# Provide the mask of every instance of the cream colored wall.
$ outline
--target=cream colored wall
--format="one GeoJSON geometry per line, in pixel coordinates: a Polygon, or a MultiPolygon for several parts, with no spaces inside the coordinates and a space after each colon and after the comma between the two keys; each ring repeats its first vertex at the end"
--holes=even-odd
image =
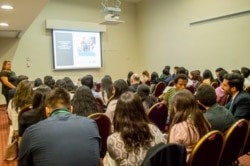
{"type": "Polygon", "coordinates": [[[154,71],[161,72],[164,65],[169,65],[173,68],[175,66],[184,66],[190,70],[199,69],[202,71],[207,68],[211,69],[213,72],[218,67],[223,67],[228,70],[234,69],[238,69],[243,66],[250,67],[250,13],[242,15],[190,26],[190,22],[219,16],[246,10],[250,10],[250,0],[219,0],[221,1],[212,0],[208,1],[204,0],[179,0],[175,1],[171,0],[159,0],[155,1],[149,0],[144,0],[137,5],[139,35],[140,51],[141,69],[149,69],[150,72],[154,71]]]}
{"type": "MultiPolygon", "coordinates": [[[[5,49],[0,49],[2,55],[0,61],[7,59],[12,60],[12,69],[18,74],[16,75],[23,74],[28,75],[31,81],[38,77],[42,78],[46,75],[53,75],[55,79],[57,79],[67,76],[71,77],[75,81],[86,74],[93,74],[95,81],[100,81],[105,74],[108,74],[112,76],[114,80],[120,78],[125,78],[129,70],[136,70],[138,63],[138,56],[136,32],[136,28],[135,5],[131,3],[127,3],[123,2],[121,6],[122,10],[121,19],[126,21],[126,23],[115,26],[107,26],[106,29],[102,36],[103,60],[103,68],[99,69],[90,69],[67,71],[53,71],[52,44],[51,31],[45,29],[45,19],[52,19],[72,21],[77,21],[99,23],[104,21],[104,15],[100,11],[102,7],[100,1],[94,0],[51,0],[45,7],[29,28],[24,34],[19,41],[11,41],[4,45],[5,49]],[[29,58],[30,67],[27,67],[27,58],[29,58]]],[[[5,42],[7,41],[0,40],[0,44],[5,42]]]]}

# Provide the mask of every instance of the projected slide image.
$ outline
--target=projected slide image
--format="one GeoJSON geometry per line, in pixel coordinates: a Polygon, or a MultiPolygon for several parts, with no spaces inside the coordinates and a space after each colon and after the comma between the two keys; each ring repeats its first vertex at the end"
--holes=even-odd
{"type": "Polygon", "coordinates": [[[92,68],[100,68],[102,64],[101,51],[101,37],[100,32],[91,32],[77,31],[73,31],[53,30],[53,34],[54,62],[54,69],[69,69],[92,68]]]}

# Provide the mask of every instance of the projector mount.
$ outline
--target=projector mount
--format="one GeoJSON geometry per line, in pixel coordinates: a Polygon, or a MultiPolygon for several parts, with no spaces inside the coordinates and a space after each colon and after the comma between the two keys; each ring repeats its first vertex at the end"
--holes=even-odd
{"type": "Polygon", "coordinates": [[[105,20],[118,20],[120,18],[119,15],[120,11],[121,13],[120,4],[121,6],[121,1],[119,0],[102,0],[101,6],[102,4],[103,8],[101,11],[101,12],[105,14],[105,20]]]}

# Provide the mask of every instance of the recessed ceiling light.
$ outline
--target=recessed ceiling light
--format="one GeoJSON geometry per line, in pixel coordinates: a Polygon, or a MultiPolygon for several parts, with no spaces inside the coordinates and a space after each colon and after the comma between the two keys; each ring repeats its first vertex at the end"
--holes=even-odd
{"type": "Polygon", "coordinates": [[[0,22],[0,26],[6,27],[10,25],[9,24],[4,22],[0,22]]]}
{"type": "Polygon", "coordinates": [[[1,8],[4,9],[10,10],[14,8],[10,5],[1,5],[1,8]]]}

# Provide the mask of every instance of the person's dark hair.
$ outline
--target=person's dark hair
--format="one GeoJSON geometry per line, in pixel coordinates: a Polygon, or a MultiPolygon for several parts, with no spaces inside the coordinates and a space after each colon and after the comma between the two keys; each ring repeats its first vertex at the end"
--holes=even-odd
{"type": "Polygon", "coordinates": [[[63,80],[65,81],[66,85],[66,89],[70,92],[77,90],[76,89],[76,87],[74,83],[71,78],[67,77],[64,77],[63,80]]]}
{"type": "Polygon", "coordinates": [[[202,104],[209,107],[215,104],[216,104],[216,95],[214,87],[208,84],[201,84],[198,88],[196,92],[196,99],[200,101],[202,104]]]}
{"type": "Polygon", "coordinates": [[[46,115],[44,109],[45,111],[45,101],[46,95],[50,90],[51,92],[51,88],[46,85],[41,85],[34,91],[32,99],[32,109],[36,109],[40,115],[40,120],[42,120],[46,118],[46,115]]]}
{"type": "Polygon", "coordinates": [[[162,72],[163,74],[167,76],[170,75],[169,69],[168,68],[164,68],[162,72]]]}
{"type": "Polygon", "coordinates": [[[139,85],[137,89],[137,93],[141,98],[141,100],[143,100],[147,97],[145,96],[148,96],[150,95],[150,90],[149,86],[145,84],[140,84],[142,85],[139,85]]]}
{"type": "Polygon", "coordinates": [[[43,82],[41,78],[36,78],[34,81],[34,87],[37,87],[43,84],[43,82]]]}
{"type": "Polygon", "coordinates": [[[234,69],[230,72],[234,73],[241,74],[240,70],[236,69],[234,69]]]}
{"type": "Polygon", "coordinates": [[[137,90],[137,94],[141,99],[142,102],[145,102],[145,106],[143,103],[145,109],[147,110],[148,109],[156,103],[158,102],[158,98],[153,96],[150,96],[150,88],[149,86],[145,84],[142,84],[138,86],[137,90]]]}
{"type": "Polygon", "coordinates": [[[188,120],[186,119],[190,119],[193,121],[194,125],[197,130],[199,134],[200,138],[206,134],[207,132],[211,130],[210,124],[208,122],[203,115],[203,114],[199,109],[198,104],[195,98],[195,96],[188,90],[184,89],[179,91],[172,97],[172,109],[176,109],[174,110],[176,111],[172,110],[172,112],[176,112],[175,113],[170,126],[171,126],[170,129],[171,131],[172,126],[176,124],[188,120]]]}
{"type": "MultiPolygon", "coordinates": [[[[108,93],[107,94],[107,98],[109,99],[113,94],[112,95],[113,85],[112,78],[108,75],[106,75],[102,78],[101,83],[101,90],[102,96],[104,96],[104,92],[108,93]]],[[[103,100],[105,100],[104,97],[103,100]]]]}
{"type": "Polygon", "coordinates": [[[72,101],[71,99],[71,104],[73,107],[73,111],[72,113],[82,116],[84,116],[86,117],[94,113],[97,113],[98,111],[97,104],[95,98],[92,93],[89,87],[88,87],[84,85],[80,87],[76,90],[76,91],[74,95],[72,101]]]}
{"type": "Polygon", "coordinates": [[[157,84],[160,80],[159,76],[157,72],[152,72],[151,75],[151,79],[150,77],[151,84],[157,84]]]}
{"type": "Polygon", "coordinates": [[[126,151],[129,152],[139,153],[139,148],[149,149],[150,148],[150,144],[154,138],[154,137],[151,133],[148,125],[150,122],[144,110],[144,108],[140,99],[137,95],[132,92],[129,92],[129,91],[122,94],[117,103],[115,111],[113,123],[114,125],[114,130],[115,132],[119,132],[123,141],[124,142],[126,151]]]}
{"type": "Polygon", "coordinates": [[[186,74],[177,74],[174,79],[174,81],[175,85],[178,81],[180,79],[188,81],[188,76],[187,78],[186,74]]]}
{"type": "Polygon", "coordinates": [[[66,89],[62,88],[55,88],[49,92],[46,96],[45,103],[46,106],[52,108],[50,109],[63,108],[70,108],[70,95],[66,89]]]}
{"type": "Polygon", "coordinates": [[[55,83],[54,87],[57,88],[65,88],[66,90],[66,82],[62,79],[58,79],[55,83]]]}
{"type": "Polygon", "coordinates": [[[130,82],[131,76],[135,73],[133,71],[129,71],[127,76],[127,80],[126,81],[129,86],[131,85],[130,82]]]}
{"type": "Polygon", "coordinates": [[[20,109],[21,109],[25,107],[26,106],[30,105],[32,101],[32,87],[31,83],[27,80],[22,80],[24,81],[21,81],[18,85],[16,89],[16,91],[12,100],[12,105],[15,109],[17,112],[19,108],[20,109]]]}
{"type": "Polygon", "coordinates": [[[55,82],[55,81],[52,76],[47,75],[47,76],[44,77],[44,84],[48,86],[52,89],[54,88],[55,82]]]}
{"type": "Polygon", "coordinates": [[[115,91],[113,95],[113,98],[111,99],[118,99],[121,95],[122,94],[130,89],[129,88],[129,87],[126,82],[122,79],[119,79],[115,81],[113,85],[115,91]]]}
{"type": "Polygon", "coordinates": [[[93,76],[89,74],[85,76],[81,79],[81,84],[87,86],[91,89],[93,88],[94,84],[93,80],[93,76]]]}
{"type": "Polygon", "coordinates": [[[244,78],[248,78],[248,77],[250,74],[250,69],[246,67],[242,67],[241,70],[241,74],[242,74],[244,78]]]}
{"type": "Polygon", "coordinates": [[[198,70],[194,70],[190,72],[190,75],[192,75],[192,80],[194,80],[201,81],[201,77],[199,71],[198,70]]]}
{"type": "Polygon", "coordinates": [[[224,75],[228,73],[226,70],[222,70],[218,72],[218,78],[219,82],[223,82],[224,76],[224,75]]]}
{"type": "Polygon", "coordinates": [[[229,74],[225,74],[224,77],[225,80],[228,80],[228,84],[230,87],[234,87],[235,86],[238,91],[242,91],[243,89],[244,81],[244,77],[241,75],[237,73],[227,73],[229,74]]]}
{"type": "Polygon", "coordinates": [[[176,75],[181,74],[186,74],[186,69],[183,67],[179,67],[178,69],[177,67],[176,75]]]}
{"type": "Polygon", "coordinates": [[[215,71],[215,72],[219,72],[223,70],[226,70],[221,67],[218,67],[215,71]]]}
{"type": "Polygon", "coordinates": [[[28,80],[29,79],[28,76],[24,75],[19,75],[16,80],[16,85],[17,85],[23,80],[28,80]]]}
{"type": "Polygon", "coordinates": [[[214,78],[212,72],[208,69],[207,69],[205,70],[204,71],[202,75],[202,78],[205,79],[210,79],[212,83],[214,80],[214,78]]]}

